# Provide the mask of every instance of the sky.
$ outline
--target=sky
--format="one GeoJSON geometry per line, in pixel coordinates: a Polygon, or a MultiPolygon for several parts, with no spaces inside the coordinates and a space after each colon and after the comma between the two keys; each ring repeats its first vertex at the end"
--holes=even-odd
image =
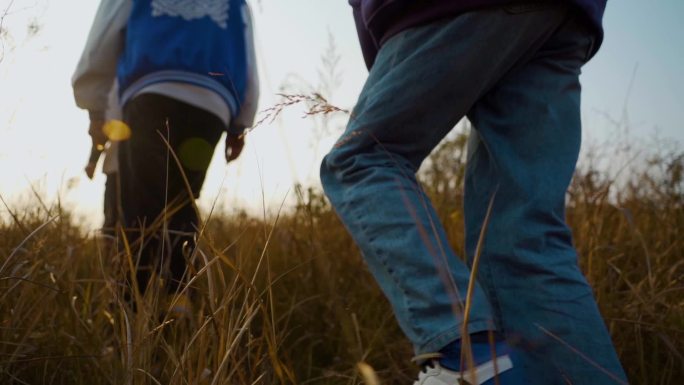
{"type": "MultiPolygon", "coordinates": [[[[96,227],[100,222],[104,177],[100,174],[91,182],[83,172],[89,149],[87,112],[77,109],[73,101],[70,79],[83,47],[98,2],[93,0],[0,0],[0,11],[10,7],[1,24],[9,32],[1,37],[0,53],[0,196],[16,209],[36,191],[48,203],[59,197],[62,203],[73,209],[86,225],[96,227]]],[[[684,1],[610,0],[604,20],[606,35],[603,46],[594,59],[582,69],[583,94],[582,107],[585,143],[609,139],[616,134],[616,122],[629,127],[630,135],[638,139],[656,136],[680,148],[684,140],[684,128],[680,120],[684,103],[684,22],[684,1]]],[[[256,39],[261,85],[260,111],[278,103],[278,93],[309,93],[322,88],[332,104],[345,108],[352,108],[367,74],[359,49],[350,10],[345,0],[251,0],[255,21],[256,39]],[[324,87],[330,68],[324,67],[322,58],[333,44],[333,55],[338,57],[334,71],[339,82],[333,87],[324,87]]],[[[318,163],[344,127],[345,116],[340,114],[329,119],[303,118],[303,108],[294,105],[272,123],[259,126],[247,135],[247,145],[241,159],[227,166],[221,156],[223,144],[219,144],[200,199],[200,205],[206,209],[215,203],[224,210],[246,209],[254,212],[276,209],[282,201],[291,196],[293,183],[317,185],[318,163]]],[[[7,210],[0,204],[0,218],[7,210]]]]}

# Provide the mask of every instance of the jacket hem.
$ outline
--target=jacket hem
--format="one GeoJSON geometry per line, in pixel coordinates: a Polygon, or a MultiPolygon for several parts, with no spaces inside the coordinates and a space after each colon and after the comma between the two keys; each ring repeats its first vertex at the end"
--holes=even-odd
{"type": "Polygon", "coordinates": [[[128,101],[142,90],[147,87],[154,84],[168,82],[174,82],[185,83],[200,87],[202,87],[217,93],[224,101],[228,107],[232,116],[237,116],[239,112],[239,105],[236,95],[231,91],[227,89],[219,82],[207,76],[189,72],[173,70],[166,70],[151,73],[138,79],[121,92],[121,105],[125,105],[128,101]]]}

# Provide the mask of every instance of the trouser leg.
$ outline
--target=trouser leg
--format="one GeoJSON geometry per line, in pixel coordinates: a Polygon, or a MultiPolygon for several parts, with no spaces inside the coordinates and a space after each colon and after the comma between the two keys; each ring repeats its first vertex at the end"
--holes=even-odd
{"type": "Polygon", "coordinates": [[[465,190],[466,248],[469,258],[474,255],[484,216],[491,197],[495,197],[480,264],[479,281],[489,300],[497,326],[510,338],[518,339],[524,349],[523,362],[532,385],[626,383],[626,379],[596,305],[592,291],[579,269],[570,231],[565,221],[565,194],[574,171],[580,147],[580,93],[579,74],[591,46],[591,39],[585,27],[575,19],[569,19],[529,60],[506,75],[474,105],[468,115],[475,129],[470,140],[465,190]]]}
{"type": "Polygon", "coordinates": [[[134,250],[133,255],[140,256],[136,273],[140,289],[144,290],[147,285],[152,269],[169,266],[171,275],[161,274],[167,278],[167,290],[175,290],[185,271],[184,244],[194,245],[194,235],[199,220],[192,201],[198,197],[215,147],[225,127],[219,118],[206,111],[164,96],[144,93],[131,101],[124,107],[124,119],[131,129],[131,139],[121,142],[119,155],[122,195],[122,210],[130,241],[139,241],[143,249],[139,254],[134,250]],[[179,166],[171,152],[175,153],[180,162],[179,166]]]}
{"type": "Polygon", "coordinates": [[[104,199],[104,221],[102,229],[102,233],[111,237],[116,237],[116,226],[119,220],[119,206],[118,202],[119,192],[119,180],[118,173],[110,173],[106,175],[104,199]]]}

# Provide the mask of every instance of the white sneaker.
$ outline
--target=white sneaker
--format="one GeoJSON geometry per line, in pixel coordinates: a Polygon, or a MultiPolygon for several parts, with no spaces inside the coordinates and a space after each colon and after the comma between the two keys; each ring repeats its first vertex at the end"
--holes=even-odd
{"type": "Polygon", "coordinates": [[[414,385],[486,385],[494,382],[490,381],[500,374],[513,368],[513,364],[509,355],[501,355],[495,361],[491,360],[479,365],[473,369],[463,372],[458,372],[447,369],[441,366],[437,360],[433,360],[425,366],[418,376],[418,380],[414,382],[414,385]]]}

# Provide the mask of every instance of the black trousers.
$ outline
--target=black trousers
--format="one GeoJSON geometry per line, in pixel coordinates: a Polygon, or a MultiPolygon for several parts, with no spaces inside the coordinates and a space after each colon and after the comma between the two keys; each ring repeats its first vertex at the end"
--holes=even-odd
{"type": "Polygon", "coordinates": [[[165,96],[153,94],[143,94],[136,97],[124,106],[123,118],[131,130],[131,138],[120,143],[119,164],[121,188],[122,222],[125,226],[128,239],[136,247],[131,251],[137,264],[136,276],[140,290],[145,291],[153,269],[164,278],[167,290],[174,291],[180,283],[187,267],[183,250],[192,250],[198,222],[198,215],[192,205],[192,199],[198,198],[216,145],[226,127],[220,119],[207,111],[165,96]]]}
{"type": "Polygon", "coordinates": [[[119,187],[119,177],[118,173],[111,173],[106,175],[104,198],[104,221],[102,229],[103,234],[113,237],[116,235],[116,227],[119,220],[119,210],[118,203],[120,194],[119,187]]]}

